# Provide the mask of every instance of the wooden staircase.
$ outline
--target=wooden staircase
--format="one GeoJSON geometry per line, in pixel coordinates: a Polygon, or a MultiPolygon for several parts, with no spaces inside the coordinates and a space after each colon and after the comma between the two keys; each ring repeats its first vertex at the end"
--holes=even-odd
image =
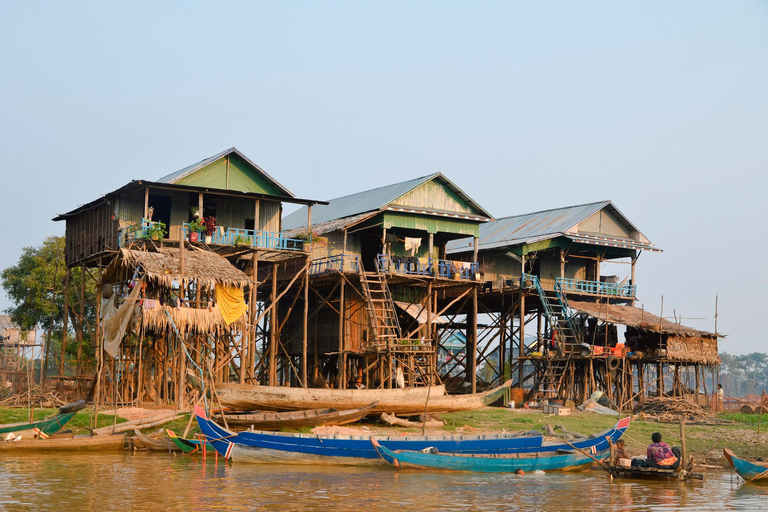
{"type": "Polygon", "coordinates": [[[361,286],[366,299],[366,307],[371,323],[375,344],[380,347],[386,347],[398,344],[402,335],[393,300],[384,274],[376,272],[363,272],[360,275],[361,286]]]}

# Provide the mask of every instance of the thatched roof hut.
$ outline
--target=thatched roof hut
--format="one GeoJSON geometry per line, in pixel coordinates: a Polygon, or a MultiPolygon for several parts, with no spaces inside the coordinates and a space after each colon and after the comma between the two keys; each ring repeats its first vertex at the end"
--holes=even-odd
{"type": "Polygon", "coordinates": [[[673,361],[706,364],[720,364],[718,349],[718,339],[724,335],[695,329],[671,322],[641,309],[630,306],[585,302],[569,301],[569,306],[576,311],[584,313],[597,319],[608,323],[622,325],[649,333],[653,333],[663,336],[665,342],[666,358],[673,361]]]}
{"type": "Polygon", "coordinates": [[[184,275],[180,271],[179,248],[161,248],[154,252],[127,249],[122,248],[107,269],[102,278],[102,283],[113,283],[123,281],[124,272],[141,268],[146,277],[147,282],[162,287],[170,288],[174,282],[182,285],[192,281],[197,281],[199,285],[208,286],[219,284],[229,285],[243,288],[251,284],[250,278],[224,258],[212,252],[194,248],[185,251],[184,275]]]}

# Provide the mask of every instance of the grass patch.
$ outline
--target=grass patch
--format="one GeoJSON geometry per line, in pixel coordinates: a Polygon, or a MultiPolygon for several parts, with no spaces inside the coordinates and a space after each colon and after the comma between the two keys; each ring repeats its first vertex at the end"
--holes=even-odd
{"type": "Polygon", "coordinates": [[[747,425],[757,426],[758,424],[765,425],[768,423],[768,415],[762,418],[760,414],[727,413],[720,413],[718,417],[736,422],[747,425]]]}

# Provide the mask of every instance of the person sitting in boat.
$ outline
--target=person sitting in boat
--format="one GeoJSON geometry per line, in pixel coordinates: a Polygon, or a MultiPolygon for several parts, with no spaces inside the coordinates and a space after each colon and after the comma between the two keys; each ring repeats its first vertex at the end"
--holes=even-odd
{"type": "Polygon", "coordinates": [[[365,385],[363,384],[361,376],[356,379],[355,386],[355,388],[358,389],[365,389],[365,385]]]}
{"type": "Polygon", "coordinates": [[[652,442],[647,449],[647,458],[642,464],[643,467],[652,467],[664,469],[678,469],[680,462],[680,453],[678,447],[670,448],[668,444],[662,441],[662,435],[657,432],[652,434],[652,442]]]}
{"type": "Polygon", "coordinates": [[[631,456],[624,440],[620,438],[615,444],[614,454],[614,458],[610,463],[615,466],[619,466],[619,459],[631,459],[631,456]]]}

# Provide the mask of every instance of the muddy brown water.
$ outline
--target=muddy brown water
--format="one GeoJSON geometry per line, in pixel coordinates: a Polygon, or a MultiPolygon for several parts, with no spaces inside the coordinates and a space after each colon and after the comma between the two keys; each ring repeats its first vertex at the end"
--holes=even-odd
{"type": "Polygon", "coordinates": [[[398,471],[385,467],[364,468],[300,466],[289,467],[217,463],[210,457],[204,464],[200,457],[146,452],[85,455],[50,454],[30,456],[0,455],[0,510],[100,510],[140,511],[177,510],[330,510],[334,511],[411,510],[475,510],[480,511],[519,510],[768,510],[768,485],[746,484],[727,472],[709,472],[703,482],[683,483],[675,481],[656,482],[625,480],[610,481],[602,471],[516,475],[398,471]]]}

